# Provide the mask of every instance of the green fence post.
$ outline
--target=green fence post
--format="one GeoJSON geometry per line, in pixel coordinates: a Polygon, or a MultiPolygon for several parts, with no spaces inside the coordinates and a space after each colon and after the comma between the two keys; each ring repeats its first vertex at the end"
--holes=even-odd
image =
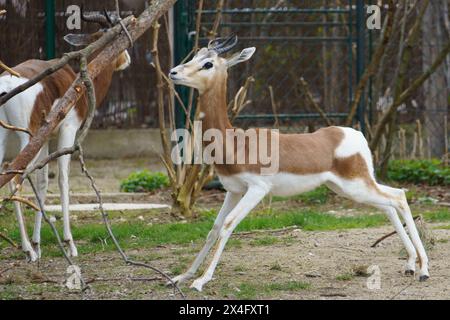
{"type": "MultiPolygon", "coordinates": [[[[364,72],[365,68],[365,9],[364,0],[357,0],[356,7],[356,27],[357,37],[356,42],[357,48],[356,52],[357,56],[356,71],[356,78],[357,82],[359,82],[364,72]]],[[[365,135],[366,131],[365,114],[365,96],[366,95],[362,94],[358,107],[357,117],[360,124],[360,128],[361,132],[365,135]]]]}
{"type": "Polygon", "coordinates": [[[55,0],[45,0],[45,52],[47,60],[54,59],[56,55],[55,52],[55,45],[56,41],[55,32],[55,0]]]}

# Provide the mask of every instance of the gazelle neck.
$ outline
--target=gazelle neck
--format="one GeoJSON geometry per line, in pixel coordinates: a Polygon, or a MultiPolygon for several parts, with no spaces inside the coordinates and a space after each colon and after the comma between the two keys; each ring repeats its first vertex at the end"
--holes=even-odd
{"type": "Polygon", "coordinates": [[[225,70],[225,74],[219,75],[214,80],[212,86],[200,94],[199,100],[200,106],[200,110],[203,114],[202,125],[203,132],[209,129],[217,129],[223,131],[232,127],[228,117],[227,108],[227,76],[225,70]]]}

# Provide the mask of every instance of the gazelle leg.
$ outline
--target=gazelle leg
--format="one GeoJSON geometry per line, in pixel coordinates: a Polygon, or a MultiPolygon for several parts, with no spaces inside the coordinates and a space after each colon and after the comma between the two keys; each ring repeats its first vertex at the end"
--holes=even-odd
{"type": "MultiPolygon", "coordinates": [[[[16,215],[17,220],[19,225],[19,230],[21,239],[21,243],[23,252],[27,255],[27,259],[31,262],[35,262],[38,258],[38,257],[33,248],[28,238],[28,237],[22,212],[20,203],[15,201],[14,202],[14,207],[16,215]]],[[[14,189],[14,184],[12,179],[9,183],[10,192],[14,189]]]]}
{"type": "Polygon", "coordinates": [[[385,212],[393,225],[397,233],[400,237],[408,254],[408,259],[405,268],[405,275],[414,275],[415,270],[415,266],[417,255],[416,251],[412,242],[405,230],[399,217],[394,207],[386,206],[376,206],[385,212]]]}
{"type": "Polygon", "coordinates": [[[409,256],[405,272],[410,273],[415,269],[415,261],[418,254],[421,263],[420,280],[425,280],[429,277],[428,270],[428,259],[426,255],[425,250],[419,236],[414,222],[403,190],[389,187],[377,184],[375,180],[368,184],[361,180],[345,181],[345,183],[336,178],[332,183],[338,186],[340,193],[357,202],[365,203],[377,207],[383,207],[388,214],[404,244],[409,256]],[[391,208],[395,208],[402,216],[405,221],[409,231],[410,237],[408,237],[404,228],[399,219],[398,215],[394,215],[391,208]],[[411,243],[415,249],[411,248],[411,243]]]}
{"type": "Polygon", "coordinates": [[[379,185],[383,192],[389,192],[395,195],[397,199],[394,203],[394,206],[401,215],[406,224],[410,236],[413,244],[417,252],[419,258],[419,262],[420,270],[419,277],[420,281],[424,281],[429,278],[428,263],[428,258],[424,247],[419,235],[416,225],[412,216],[411,211],[408,204],[405,193],[402,189],[397,189],[385,186],[379,185]]]}
{"type": "Polygon", "coordinates": [[[238,203],[235,208],[231,211],[225,219],[224,224],[221,228],[217,244],[212,261],[202,276],[194,281],[191,287],[196,289],[201,292],[204,285],[211,280],[215,269],[226,244],[233,231],[236,227],[248,214],[264,197],[269,192],[265,188],[259,187],[250,187],[246,193],[238,203]]]}
{"type": "MultiPolygon", "coordinates": [[[[59,175],[58,180],[60,192],[63,217],[63,232],[64,240],[68,246],[68,254],[74,257],[78,255],[76,247],[74,243],[70,227],[69,206],[69,181],[70,159],[70,155],[65,155],[58,158],[58,163],[59,175]]],[[[64,123],[60,130],[58,149],[66,148],[73,146],[78,126],[70,124],[64,123]]]]}
{"type": "MultiPolygon", "coordinates": [[[[39,256],[35,252],[29,240],[26,229],[21,206],[20,202],[14,202],[14,207],[19,227],[20,236],[21,236],[22,249],[26,254],[29,261],[33,262],[37,260],[39,256]]],[[[29,141],[29,136],[25,133],[21,132],[17,132],[17,136],[19,137],[20,143],[20,150],[23,150],[29,141]]],[[[10,191],[12,192],[15,187],[14,184],[14,178],[9,184],[10,191]]]]}
{"type": "MultiPolygon", "coordinates": [[[[37,181],[36,185],[38,196],[44,204],[46,199],[48,184],[48,165],[45,165],[43,168],[37,171],[37,181]]],[[[33,230],[32,243],[33,247],[39,258],[41,257],[40,241],[40,237],[42,220],[42,212],[36,212],[35,217],[34,232],[33,230]]],[[[37,159],[38,162],[48,156],[48,143],[45,143],[42,148],[37,159]]]]}
{"type": "Polygon", "coordinates": [[[172,281],[176,283],[180,283],[189,279],[193,277],[201,264],[210,250],[212,246],[219,236],[219,232],[223,225],[224,221],[226,217],[237,204],[243,195],[234,193],[227,192],[224,202],[216,218],[212,229],[208,234],[206,241],[203,247],[188,270],[184,273],[173,278],[172,281]]]}

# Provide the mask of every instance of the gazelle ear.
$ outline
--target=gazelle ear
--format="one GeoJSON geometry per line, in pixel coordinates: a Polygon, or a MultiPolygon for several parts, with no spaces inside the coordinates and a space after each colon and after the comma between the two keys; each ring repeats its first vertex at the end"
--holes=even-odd
{"type": "Polygon", "coordinates": [[[254,53],[256,50],[256,48],[255,47],[252,47],[244,49],[242,51],[235,54],[229,58],[228,58],[226,63],[227,67],[228,68],[242,62],[246,61],[251,58],[254,53]]]}
{"type": "Polygon", "coordinates": [[[76,46],[82,46],[90,44],[92,41],[92,36],[89,34],[68,34],[64,36],[64,40],[71,45],[76,46]]]}

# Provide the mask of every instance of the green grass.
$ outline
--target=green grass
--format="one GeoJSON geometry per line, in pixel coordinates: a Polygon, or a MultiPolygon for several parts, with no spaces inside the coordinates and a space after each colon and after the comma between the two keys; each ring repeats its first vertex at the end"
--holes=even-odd
{"type": "MultiPolygon", "coordinates": [[[[389,223],[384,214],[364,214],[352,216],[337,216],[330,214],[322,213],[312,209],[292,210],[284,212],[275,210],[269,214],[262,214],[255,212],[241,222],[236,231],[246,231],[283,228],[295,225],[304,230],[315,231],[341,230],[346,229],[376,227],[389,223]]],[[[118,223],[114,223],[112,227],[115,234],[124,249],[130,248],[137,249],[166,244],[187,244],[205,239],[212,226],[216,211],[211,210],[203,212],[198,220],[186,223],[173,223],[149,225],[141,221],[130,221],[118,223]]],[[[81,254],[113,250],[112,241],[108,237],[103,223],[88,224],[81,222],[73,224],[73,234],[81,254]],[[107,239],[107,245],[102,244],[102,239],[107,239]]],[[[44,225],[42,232],[42,241],[44,248],[44,255],[51,256],[60,256],[53,234],[48,226],[44,225]]],[[[12,214],[0,215],[1,231],[9,236],[19,243],[20,237],[12,214]]],[[[427,222],[437,222],[450,221],[450,210],[446,208],[441,208],[437,210],[422,213],[427,222]]],[[[251,245],[259,246],[272,245],[282,240],[273,236],[267,236],[252,240],[251,245]]],[[[242,241],[233,237],[230,241],[230,245],[241,246],[242,241]]],[[[0,241],[0,249],[7,245],[4,241],[0,241]]],[[[58,230],[61,230],[61,221],[57,221],[58,230]]],[[[29,222],[30,234],[31,227],[29,222]]]]}
{"type": "Polygon", "coordinates": [[[224,293],[234,293],[238,299],[254,299],[258,297],[258,295],[265,294],[269,295],[275,291],[294,292],[292,291],[307,290],[312,286],[308,283],[299,281],[291,280],[292,281],[280,282],[275,282],[267,284],[241,283],[237,289],[233,289],[226,285],[223,289],[224,293]]]}
{"type": "Polygon", "coordinates": [[[354,278],[354,274],[350,273],[346,273],[336,276],[336,280],[341,281],[349,281],[353,279],[354,278]]]}
{"type": "Polygon", "coordinates": [[[291,200],[300,201],[307,204],[322,204],[326,203],[331,193],[331,191],[325,186],[321,186],[311,191],[291,197],[284,197],[274,196],[272,199],[273,202],[278,202],[282,201],[291,200]]]}

